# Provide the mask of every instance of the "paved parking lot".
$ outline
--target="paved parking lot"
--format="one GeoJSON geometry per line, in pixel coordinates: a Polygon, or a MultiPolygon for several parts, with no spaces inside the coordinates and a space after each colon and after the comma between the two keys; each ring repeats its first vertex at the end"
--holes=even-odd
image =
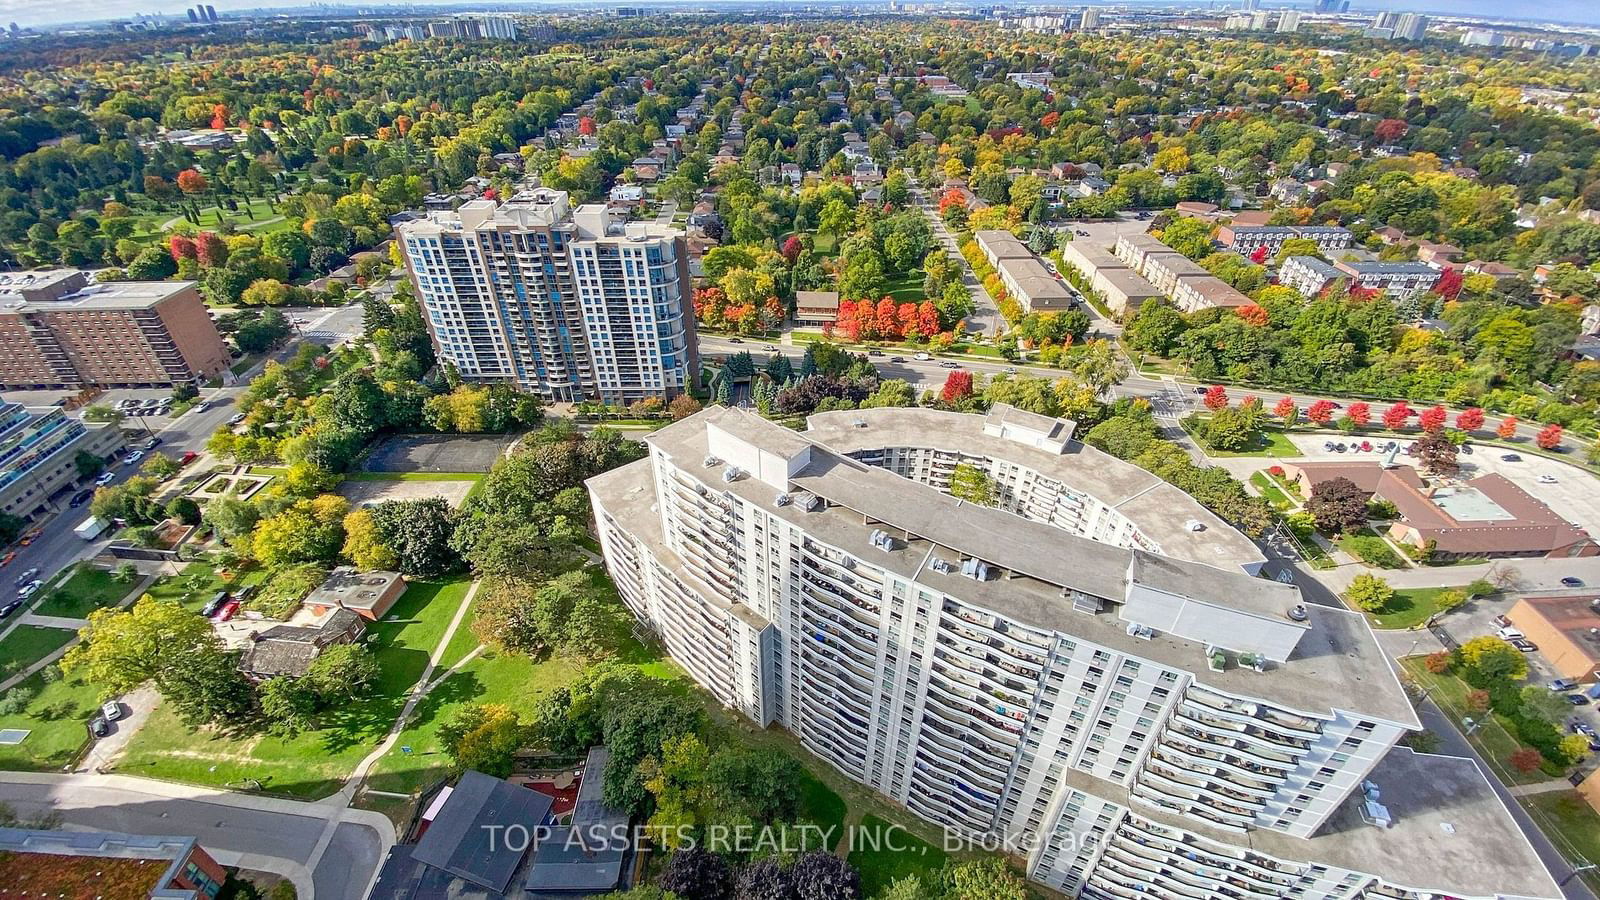
{"type": "Polygon", "coordinates": [[[379,444],[368,456],[364,468],[370,472],[476,472],[487,473],[515,439],[514,435],[457,436],[438,435],[393,436],[379,444]]]}
{"type": "Polygon", "coordinates": [[[365,507],[388,501],[403,501],[437,497],[445,499],[452,507],[459,508],[476,482],[465,480],[447,480],[433,481],[401,480],[387,481],[347,480],[339,486],[338,493],[348,499],[353,507],[365,507]]]}

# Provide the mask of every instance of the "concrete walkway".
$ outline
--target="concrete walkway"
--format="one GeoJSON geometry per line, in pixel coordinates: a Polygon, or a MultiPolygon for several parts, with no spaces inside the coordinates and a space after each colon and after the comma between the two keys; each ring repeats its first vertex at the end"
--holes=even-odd
{"type": "Polygon", "coordinates": [[[1507,791],[1514,796],[1526,796],[1556,791],[1572,791],[1573,785],[1565,779],[1555,779],[1532,784],[1508,786],[1507,791]]]}
{"type": "MultiPolygon", "coordinates": [[[[57,661],[79,642],[80,638],[75,634],[67,643],[22,671],[0,682],[0,692],[7,690],[39,671],[57,661]]],[[[61,617],[39,616],[30,613],[18,619],[1,635],[0,639],[20,624],[29,624],[67,629],[77,631],[87,624],[86,620],[61,617]]],[[[158,576],[151,575],[146,577],[117,604],[117,608],[126,607],[136,600],[158,576]]]]}
{"type": "Polygon", "coordinates": [[[382,742],[357,765],[338,792],[315,802],[317,806],[330,807],[337,810],[326,817],[324,826],[307,862],[308,868],[315,870],[328,850],[340,825],[351,822],[362,822],[366,817],[377,816],[388,826],[378,833],[385,836],[384,847],[392,845],[396,839],[392,822],[387,817],[375,812],[356,809],[351,804],[372,767],[391,750],[404,730],[416,706],[443,679],[429,680],[471,605],[481,583],[475,580],[462,600],[451,621],[430,655],[429,662],[410,691],[404,705],[382,742]]]}

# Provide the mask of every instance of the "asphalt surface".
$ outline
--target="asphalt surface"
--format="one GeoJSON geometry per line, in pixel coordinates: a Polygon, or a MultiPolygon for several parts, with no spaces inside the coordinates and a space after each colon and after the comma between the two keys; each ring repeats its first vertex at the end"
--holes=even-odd
{"type": "MultiPolygon", "coordinates": [[[[202,847],[250,856],[271,856],[306,866],[325,825],[324,814],[336,814],[339,808],[306,803],[304,815],[191,799],[172,798],[121,787],[19,783],[0,781],[0,799],[25,820],[55,813],[67,827],[141,834],[195,836],[202,847]]],[[[378,834],[364,825],[345,823],[337,827],[331,844],[312,874],[317,900],[360,900],[382,857],[383,848],[378,834]]]]}

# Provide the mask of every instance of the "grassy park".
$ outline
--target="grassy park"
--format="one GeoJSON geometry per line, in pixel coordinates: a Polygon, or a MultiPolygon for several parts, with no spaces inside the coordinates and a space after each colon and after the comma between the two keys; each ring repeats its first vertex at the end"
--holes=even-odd
{"type": "Polygon", "coordinates": [[[289,737],[258,733],[235,734],[214,729],[189,730],[167,707],[159,707],[131,744],[116,769],[122,773],[221,786],[259,785],[264,791],[305,799],[319,798],[335,792],[357,763],[381,741],[403,706],[407,692],[420,677],[470,584],[465,579],[439,582],[414,582],[384,619],[368,628],[367,638],[379,662],[380,676],[366,696],[328,715],[320,728],[289,737]]]}

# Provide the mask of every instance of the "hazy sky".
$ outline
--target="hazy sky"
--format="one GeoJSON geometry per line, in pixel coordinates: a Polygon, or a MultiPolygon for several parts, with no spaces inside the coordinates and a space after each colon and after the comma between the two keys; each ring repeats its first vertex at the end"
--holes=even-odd
{"type": "MultiPolygon", "coordinates": [[[[1536,4],[1507,3],[1503,0],[1358,0],[1355,6],[1366,9],[1433,11],[1445,13],[1522,17],[1600,25],[1600,3],[1595,0],[1543,0],[1536,4]]],[[[194,0],[0,0],[0,24],[15,21],[25,26],[126,16],[136,13],[161,13],[181,15],[186,5],[193,5],[194,0]]],[[[253,9],[277,5],[270,0],[210,0],[219,11],[253,9]]],[[[1310,2],[1283,4],[1274,0],[1264,0],[1262,7],[1286,6],[1307,7],[1310,2]]],[[[1071,6],[1084,0],[1064,0],[1071,6]]],[[[297,4],[303,0],[286,0],[286,4],[297,4]]],[[[571,10],[571,6],[563,4],[561,8],[571,10]]],[[[1218,8],[1228,4],[1219,1],[1218,8]]]]}

